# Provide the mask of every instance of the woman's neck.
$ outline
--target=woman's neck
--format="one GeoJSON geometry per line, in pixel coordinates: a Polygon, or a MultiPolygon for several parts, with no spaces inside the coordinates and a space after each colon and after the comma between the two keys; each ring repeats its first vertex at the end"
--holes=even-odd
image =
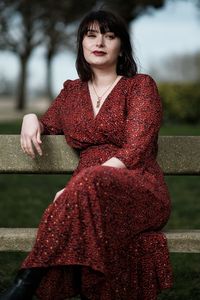
{"type": "Polygon", "coordinates": [[[113,82],[114,82],[118,75],[117,74],[115,70],[109,70],[93,69],[93,73],[94,75],[92,80],[93,82],[96,86],[106,86],[113,82]]]}

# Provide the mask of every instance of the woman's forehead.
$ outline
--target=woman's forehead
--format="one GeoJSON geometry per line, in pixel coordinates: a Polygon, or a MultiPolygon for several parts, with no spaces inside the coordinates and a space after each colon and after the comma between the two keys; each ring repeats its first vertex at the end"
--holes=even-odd
{"type": "Polygon", "coordinates": [[[111,31],[107,24],[99,24],[98,21],[95,21],[93,22],[89,24],[88,23],[87,30],[88,31],[99,32],[103,33],[107,32],[111,32],[112,30],[111,31]]]}

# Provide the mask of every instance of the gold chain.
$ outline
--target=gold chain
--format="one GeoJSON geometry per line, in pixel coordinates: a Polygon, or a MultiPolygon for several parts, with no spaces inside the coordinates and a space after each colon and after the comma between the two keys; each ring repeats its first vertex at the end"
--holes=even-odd
{"type": "Polygon", "coordinates": [[[100,105],[100,101],[101,103],[102,98],[106,93],[115,83],[118,78],[118,75],[115,80],[114,79],[114,83],[113,81],[109,86],[103,93],[101,96],[98,95],[94,86],[93,82],[91,81],[93,89],[98,99],[97,102],[96,107],[97,109],[100,105]]]}

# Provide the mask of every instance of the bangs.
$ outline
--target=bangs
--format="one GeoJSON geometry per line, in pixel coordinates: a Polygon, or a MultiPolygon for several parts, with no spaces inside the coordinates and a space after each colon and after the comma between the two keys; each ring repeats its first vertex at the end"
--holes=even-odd
{"type": "Polygon", "coordinates": [[[101,35],[102,34],[105,34],[107,32],[111,32],[115,33],[116,36],[116,27],[114,26],[109,26],[111,25],[106,22],[103,22],[99,23],[99,21],[95,20],[94,21],[89,23],[86,29],[86,33],[91,30],[100,30],[101,35]]]}
{"type": "Polygon", "coordinates": [[[101,33],[104,34],[107,32],[112,32],[117,36],[119,36],[120,31],[121,31],[118,23],[117,20],[114,19],[116,18],[110,17],[102,12],[97,14],[94,12],[95,13],[91,14],[89,18],[85,20],[85,24],[83,24],[82,30],[82,34],[84,35],[90,30],[100,30],[101,33]]]}

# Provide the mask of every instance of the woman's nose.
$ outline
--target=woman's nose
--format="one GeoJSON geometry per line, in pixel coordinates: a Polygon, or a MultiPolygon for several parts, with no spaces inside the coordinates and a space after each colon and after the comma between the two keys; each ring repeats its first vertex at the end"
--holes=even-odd
{"type": "Polygon", "coordinates": [[[104,45],[104,40],[103,35],[99,35],[97,38],[96,42],[96,46],[101,47],[105,46],[104,45]]]}

